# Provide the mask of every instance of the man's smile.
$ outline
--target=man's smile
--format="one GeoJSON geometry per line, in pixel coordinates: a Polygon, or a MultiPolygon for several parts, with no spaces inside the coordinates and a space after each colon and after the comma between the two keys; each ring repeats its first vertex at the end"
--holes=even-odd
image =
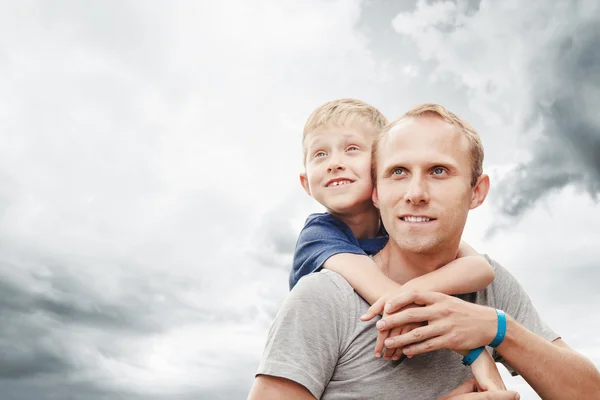
{"type": "Polygon", "coordinates": [[[404,215],[406,216],[401,216],[400,219],[405,222],[412,223],[426,223],[431,222],[436,220],[437,219],[428,216],[412,215],[404,215]]]}

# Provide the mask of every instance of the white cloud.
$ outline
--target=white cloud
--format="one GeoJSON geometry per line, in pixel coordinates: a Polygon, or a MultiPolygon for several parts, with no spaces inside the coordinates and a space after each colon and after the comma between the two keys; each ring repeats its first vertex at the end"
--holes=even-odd
{"type": "MultiPolygon", "coordinates": [[[[10,5],[0,17],[0,45],[6,57],[0,61],[0,136],[4,145],[0,147],[0,234],[7,249],[1,261],[0,274],[23,301],[42,304],[40,318],[56,319],[44,335],[68,340],[62,356],[73,382],[101,382],[100,389],[155,395],[198,389],[221,391],[223,386],[249,384],[271,319],[287,289],[287,273],[264,268],[247,250],[265,243],[254,233],[286,194],[296,187],[299,169],[301,125],[313,107],[329,99],[367,91],[378,70],[369,53],[365,37],[354,29],[360,15],[360,1],[340,0],[328,2],[273,1],[212,3],[110,2],[87,7],[74,2],[53,6],[33,1],[10,5]],[[223,374],[241,358],[244,368],[223,374]],[[11,265],[19,265],[20,274],[13,273],[11,265]]],[[[12,315],[24,329],[33,329],[37,317],[12,315]]],[[[24,345],[35,346],[40,337],[32,336],[24,345]]]]}
{"type": "MultiPolygon", "coordinates": [[[[3,4],[0,20],[0,214],[0,310],[3,317],[0,346],[26,361],[23,374],[34,373],[35,357],[65,369],[71,389],[93,384],[98,392],[123,393],[132,398],[170,398],[172,394],[201,393],[216,397],[226,388],[243,392],[251,382],[269,324],[287,291],[290,246],[308,213],[322,210],[299,187],[301,127],[314,107],[334,98],[354,96],[399,113],[395,108],[431,92],[441,97],[460,98],[462,86],[435,86],[451,76],[469,89],[473,116],[483,115],[493,141],[513,142],[519,119],[508,118],[527,104],[515,96],[527,83],[522,71],[527,65],[527,46],[538,44],[555,25],[537,26],[524,40],[511,34],[520,22],[539,11],[507,3],[502,10],[492,2],[483,2],[477,17],[464,16],[462,3],[419,4],[415,13],[394,19],[395,28],[418,41],[422,59],[439,61],[436,73],[428,80],[430,66],[395,48],[400,58],[375,56],[368,36],[358,28],[364,4],[358,0],[262,1],[180,2],[172,4],[156,1],[48,4],[37,0],[3,4]],[[494,50],[499,39],[507,40],[508,55],[494,50]],[[510,24],[494,24],[499,15],[507,16],[510,24]]],[[[488,207],[469,222],[468,239],[509,266],[537,257],[559,261],[560,245],[579,251],[580,260],[596,256],[593,232],[585,213],[570,215],[566,205],[591,213],[594,207],[575,195],[561,193],[568,201],[556,197],[548,204],[554,214],[565,219],[574,240],[561,242],[557,225],[540,234],[530,248],[523,244],[540,219],[547,218],[544,209],[492,241],[478,239],[494,216],[488,207]],[[552,253],[544,254],[544,243],[552,243],[552,253]]],[[[64,377],[45,372],[28,380],[26,387],[11,381],[15,391],[54,390],[64,377]]]]}

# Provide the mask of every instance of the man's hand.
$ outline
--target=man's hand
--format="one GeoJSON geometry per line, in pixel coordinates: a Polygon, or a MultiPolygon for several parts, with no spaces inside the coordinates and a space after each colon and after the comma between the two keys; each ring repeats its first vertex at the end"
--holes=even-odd
{"type": "Polygon", "coordinates": [[[472,379],[467,381],[442,397],[437,400],[519,400],[520,396],[517,392],[505,390],[499,391],[481,392],[477,392],[477,386],[474,379],[472,379]]]}
{"type": "Polygon", "coordinates": [[[427,323],[427,325],[417,328],[406,334],[388,338],[383,342],[387,349],[403,347],[403,352],[409,357],[419,354],[441,349],[448,349],[458,351],[468,350],[489,344],[495,336],[497,328],[497,314],[493,308],[470,303],[451,296],[435,292],[425,292],[407,291],[401,293],[385,305],[385,311],[388,315],[377,322],[377,328],[381,331],[385,331],[411,323],[427,323]],[[424,306],[404,310],[403,308],[411,303],[424,306]]]}

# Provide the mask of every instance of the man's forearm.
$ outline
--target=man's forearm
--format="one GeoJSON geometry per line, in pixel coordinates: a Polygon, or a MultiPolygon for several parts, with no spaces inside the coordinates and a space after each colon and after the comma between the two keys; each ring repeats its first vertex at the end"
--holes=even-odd
{"type": "Polygon", "coordinates": [[[500,354],[531,386],[544,400],[573,399],[597,399],[600,393],[600,373],[588,359],[571,349],[560,340],[550,343],[519,324],[512,318],[507,316],[507,332],[503,343],[496,349],[500,354]]]}

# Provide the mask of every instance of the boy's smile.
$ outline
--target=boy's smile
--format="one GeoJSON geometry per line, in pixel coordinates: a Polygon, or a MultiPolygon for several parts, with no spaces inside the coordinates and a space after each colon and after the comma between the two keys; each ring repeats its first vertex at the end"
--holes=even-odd
{"type": "Polygon", "coordinates": [[[334,178],[327,182],[326,187],[337,187],[347,185],[352,183],[355,182],[351,180],[346,178],[334,178]]]}

